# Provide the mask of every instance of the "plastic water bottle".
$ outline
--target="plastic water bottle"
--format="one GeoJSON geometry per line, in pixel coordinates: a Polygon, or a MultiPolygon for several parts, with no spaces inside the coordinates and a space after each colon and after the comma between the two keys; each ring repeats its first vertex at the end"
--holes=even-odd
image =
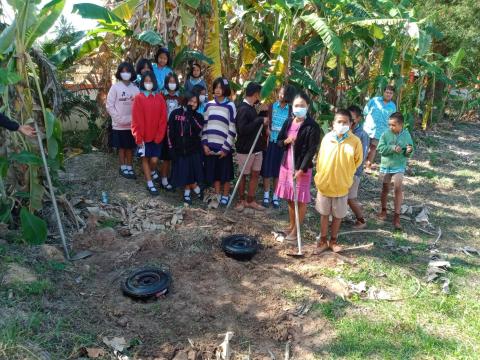
{"type": "Polygon", "coordinates": [[[108,193],[106,191],[102,191],[101,196],[101,200],[103,204],[108,204],[109,200],[108,193]]]}

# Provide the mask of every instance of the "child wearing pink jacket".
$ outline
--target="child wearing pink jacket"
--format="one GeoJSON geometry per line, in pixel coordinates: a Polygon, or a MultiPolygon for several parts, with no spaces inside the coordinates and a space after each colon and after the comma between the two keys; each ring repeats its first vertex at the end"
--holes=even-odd
{"type": "Polygon", "coordinates": [[[112,146],[118,149],[120,166],[119,174],[128,179],[137,179],[133,168],[133,151],[136,147],[135,141],[133,137],[131,129],[132,115],[132,107],[135,96],[139,93],[139,89],[133,82],[136,78],[136,74],[132,64],[127,62],[124,62],[119,65],[116,73],[116,77],[119,81],[110,88],[107,98],[106,105],[107,110],[111,117],[112,121],[112,146]]]}

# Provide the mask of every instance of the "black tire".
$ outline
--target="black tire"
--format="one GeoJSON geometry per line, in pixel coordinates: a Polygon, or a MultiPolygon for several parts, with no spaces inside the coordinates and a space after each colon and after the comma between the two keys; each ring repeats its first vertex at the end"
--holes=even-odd
{"type": "Polygon", "coordinates": [[[238,260],[250,260],[255,255],[258,250],[258,243],[257,239],[251,236],[243,234],[235,234],[222,238],[222,248],[227,255],[234,258],[238,260]]]}
{"type": "Polygon", "coordinates": [[[122,290],[124,294],[133,298],[142,299],[150,298],[150,297],[161,294],[166,294],[171,284],[171,276],[168,272],[155,268],[144,268],[132,272],[122,284],[122,290]]]}

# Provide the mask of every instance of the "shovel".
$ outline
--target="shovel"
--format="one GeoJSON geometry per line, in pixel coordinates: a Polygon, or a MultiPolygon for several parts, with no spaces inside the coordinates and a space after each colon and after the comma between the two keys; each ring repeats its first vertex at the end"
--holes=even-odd
{"type": "Polygon", "coordinates": [[[293,169],[292,176],[293,181],[294,197],[295,220],[295,224],[297,236],[298,252],[296,253],[287,253],[288,256],[297,257],[304,257],[304,254],[302,252],[302,247],[301,236],[299,216],[298,205],[298,199],[297,182],[295,176],[295,162],[294,149],[294,145],[292,142],[291,147],[291,161],[293,169]]]}

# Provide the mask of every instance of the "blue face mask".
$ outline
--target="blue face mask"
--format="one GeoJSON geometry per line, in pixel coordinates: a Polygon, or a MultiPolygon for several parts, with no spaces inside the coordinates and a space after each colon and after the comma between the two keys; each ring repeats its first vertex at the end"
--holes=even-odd
{"type": "Polygon", "coordinates": [[[307,114],[307,108],[298,107],[294,107],[292,112],[294,116],[298,117],[299,118],[305,118],[307,114]]]}

